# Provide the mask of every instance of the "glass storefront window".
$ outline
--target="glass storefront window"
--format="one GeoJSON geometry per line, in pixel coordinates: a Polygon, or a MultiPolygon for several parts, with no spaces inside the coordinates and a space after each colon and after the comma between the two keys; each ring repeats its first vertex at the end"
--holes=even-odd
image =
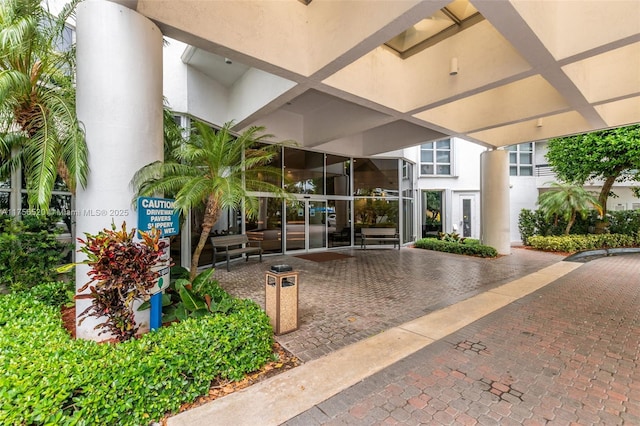
{"type": "Polygon", "coordinates": [[[346,196],[350,195],[350,163],[349,158],[332,155],[326,155],[326,191],[327,195],[341,195],[346,196]]]}
{"type": "Polygon", "coordinates": [[[316,194],[321,195],[325,193],[324,186],[324,154],[291,148],[284,148],[284,178],[285,188],[289,193],[308,194],[316,194]]]}
{"type": "Polygon", "coordinates": [[[375,197],[369,197],[365,198],[358,198],[354,200],[354,213],[356,233],[363,227],[394,227],[398,228],[399,222],[399,201],[397,198],[375,197]]]}
{"type": "MultiPolygon", "coordinates": [[[[60,216],[60,220],[66,225],[66,230],[63,231],[70,234],[72,227],[73,215],[71,200],[72,197],[70,193],[53,193],[49,207],[49,213],[60,216]]],[[[37,208],[30,209],[28,203],[28,198],[26,191],[22,191],[21,198],[21,207],[20,215],[23,216],[31,214],[37,214],[37,208]]]]}
{"type": "Polygon", "coordinates": [[[354,186],[354,195],[359,196],[398,196],[399,182],[398,159],[368,159],[358,158],[353,160],[354,186]]]}
{"type": "Polygon", "coordinates": [[[255,218],[246,217],[246,234],[250,240],[257,240],[261,241],[261,246],[265,253],[282,253],[282,200],[274,198],[260,197],[258,201],[258,211],[255,218]]]}
{"type": "Polygon", "coordinates": [[[352,239],[351,212],[351,201],[345,200],[329,200],[327,204],[327,226],[329,237],[328,241],[330,249],[332,247],[350,246],[352,239]]]}
{"type": "Polygon", "coordinates": [[[10,210],[10,192],[6,191],[0,191],[0,214],[7,214],[10,210]]]}
{"type": "Polygon", "coordinates": [[[0,177],[0,188],[3,189],[10,189],[11,187],[11,178],[9,177],[0,177]]]}
{"type": "MultiPolygon", "coordinates": [[[[236,210],[224,210],[219,219],[214,225],[209,236],[215,236],[241,233],[242,217],[240,211],[236,210]]],[[[191,253],[193,253],[199,241],[202,231],[202,226],[204,214],[204,207],[197,209],[193,209],[191,213],[191,253]]],[[[213,249],[209,238],[207,238],[199,259],[198,266],[205,266],[214,263],[213,254],[213,249]]],[[[175,257],[174,258],[174,263],[178,264],[175,257]]]]}
{"type": "MultiPolygon", "coordinates": [[[[271,170],[267,173],[258,172],[257,179],[271,184],[276,186],[280,188],[282,187],[282,163],[281,148],[272,146],[267,149],[273,150],[277,150],[278,152],[271,161],[268,165],[263,167],[267,167],[271,170]]],[[[255,191],[259,188],[252,187],[251,182],[247,182],[247,191],[255,191]]],[[[262,147],[263,145],[259,145],[262,147]]]]}

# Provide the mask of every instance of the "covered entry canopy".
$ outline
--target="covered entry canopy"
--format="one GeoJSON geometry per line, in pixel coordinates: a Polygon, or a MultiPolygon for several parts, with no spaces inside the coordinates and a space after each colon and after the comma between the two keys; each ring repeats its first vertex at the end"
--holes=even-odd
{"type": "Polygon", "coordinates": [[[219,123],[236,119],[238,129],[254,124],[266,125],[269,132],[298,141],[301,146],[346,155],[363,156],[376,154],[456,135],[491,148],[640,122],[640,3],[636,0],[513,0],[509,1],[483,0],[428,1],[406,0],[254,0],[237,1],[227,0],[119,0],[156,23],[165,35],[189,44],[181,59],[189,66],[187,75],[176,76],[191,84],[195,76],[216,81],[216,89],[206,94],[219,113],[219,123]]]}

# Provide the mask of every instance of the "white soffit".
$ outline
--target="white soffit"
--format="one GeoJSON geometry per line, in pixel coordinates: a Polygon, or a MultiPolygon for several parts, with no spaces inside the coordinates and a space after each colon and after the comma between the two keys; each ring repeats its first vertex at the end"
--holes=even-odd
{"type": "Polygon", "coordinates": [[[558,0],[554,1],[544,0],[510,0],[513,6],[555,58],[559,60],[637,35],[640,24],[640,0],[558,0]]]}
{"type": "Polygon", "coordinates": [[[528,118],[552,113],[567,109],[568,105],[562,96],[545,79],[537,75],[474,95],[422,112],[415,114],[417,118],[430,122],[459,133],[466,133],[519,121],[524,117],[528,118]]]}
{"type": "Polygon", "coordinates": [[[361,150],[375,155],[375,149],[393,150],[403,146],[421,132],[388,137],[388,124],[399,122],[423,128],[425,137],[452,136],[465,137],[488,146],[499,146],[640,122],[640,0],[470,0],[485,19],[403,57],[384,44],[451,4],[451,0],[403,0],[355,1],[314,0],[307,5],[295,0],[198,1],[188,0],[138,0],[136,10],[156,22],[164,34],[249,68],[236,71],[222,63],[206,64],[198,51],[190,64],[233,90],[230,113],[240,116],[242,127],[270,119],[283,129],[290,124],[290,135],[302,135],[301,146],[331,147],[332,152],[361,150]],[[451,77],[449,71],[451,58],[456,58],[460,71],[451,77]],[[241,78],[253,69],[275,76],[272,80],[256,73],[250,78],[241,78]],[[543,118],[544,126],[530,129],[537,118],[543,118]],[[265,90],[256,91],[260,84],[269,88],[265,90]]]}
{"type": "Polygon", "coordinates": [[[562,68],[591,104],[627,96],[640,94],[640,42],[638,42],[569,64],[562,68]]]}
{"type": "Polygon", "coordinates": [[[382,47],[375,49],[324,80],[324,84],[361,97],[369,99],[403,112],[415,111],[448,98],[475,91],[498,80],[507,79],[532,69],[529,64],[488,22],[484,21],[457,34],[406,59],[401,59],[388,48],[382,47]],[[450,74],[450,60],[456,57],[461,72],[453,78],[450,74]]]}
{"type": "Polygon", "coordinates": [[[617,127],[632,124],[638,121],[638,117],[640,117],[640,96],[638,96],[598,105],[595,108],[604,119],[609,127],[617,127]]]}
{"type": "Polygon", "coordinates": [[[538,119],[529,120],[486,130],[469,134],[470,137],[477,141],[489,143],[495,146],[506,146],[526,142],[542,140],[554,137],[560,134],[570,134],[582,132],[589,125],[586,121],[583,116],[576,112],[571,111],[559,114],[538,119]]]}
{"type": "Polygon", "coordinates": [[[192,46],[188,46],[182,56],[182,62],[188,65],[211,78],[215,80],[222,85],[228,88],[232,86],[236,81],[242,77],[249,68],[248,66],[221,56],[213,54],[204,50],[192,46]]]}

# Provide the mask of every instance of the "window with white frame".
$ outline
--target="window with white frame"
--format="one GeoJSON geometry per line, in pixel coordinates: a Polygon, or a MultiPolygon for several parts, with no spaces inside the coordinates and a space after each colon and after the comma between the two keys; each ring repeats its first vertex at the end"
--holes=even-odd
{"type": "Polygon", "coordinates": [[[424,176],[427,175],[452,175],[452,147],[451,138],[439,141],[426,143],[421,145],[420,154],[420,174],[424,176]]]}
{"type": "Polygon", "coordinates": [[[403,159],[402,164],[402,179],[405,180],[409,180],[412,178],[413,172],[413,164],[403,159]]]}
{"type": "Polygon", "coordinates": [[[505,148],[509,152],[510,174],[512,176],[533,176],[533,168],[534,148],[532,142],[509,146],[505,148]]]}

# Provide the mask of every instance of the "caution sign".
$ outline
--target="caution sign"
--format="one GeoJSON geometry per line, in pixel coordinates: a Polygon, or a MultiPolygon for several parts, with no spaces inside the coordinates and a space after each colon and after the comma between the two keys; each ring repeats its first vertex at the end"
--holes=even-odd
{"type": "Polygon", "coordinates": [[[174,210],[174,200],[172,199],[145,197],[139,197],[137,201],[138,221],[138,230],[147,232],[153,228],[155,228],[161,231],[161,237],[166,237],[179,234],[179,213],[174,210]]]}

